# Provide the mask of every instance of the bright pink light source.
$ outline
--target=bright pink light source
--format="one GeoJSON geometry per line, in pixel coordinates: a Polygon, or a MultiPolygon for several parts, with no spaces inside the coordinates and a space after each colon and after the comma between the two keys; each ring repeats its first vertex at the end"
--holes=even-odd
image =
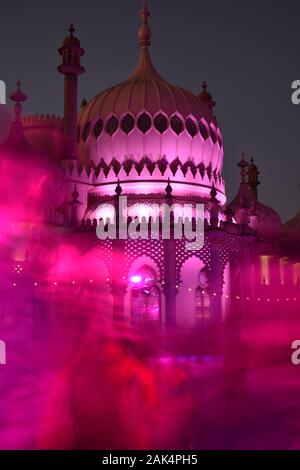
{"type": "Polygon", "coordinates": [[[142,277],[139,275],[132,275],[130,279],[133,284],[137,284],[141,282],[142,281],[142,277]]]}

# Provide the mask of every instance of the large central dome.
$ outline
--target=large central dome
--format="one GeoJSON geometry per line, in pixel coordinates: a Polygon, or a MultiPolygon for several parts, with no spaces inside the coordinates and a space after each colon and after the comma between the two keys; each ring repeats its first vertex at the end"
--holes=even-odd
{"type": "Polygon", "coordinates": [[[119,175],[120,169],[124,170],[123,175],[133,179],[130,172],[134,166],[135,179],[144,178],[148,170],[150,180],[155,170],[155,179],[165,179],[167,166],[169,170],[168,176],[174,177],[173,186],[176,193],[176,180],[190,184],[190,192],[200,194],[198,189],[202,186],[202,195],[207,197],[213,185],[218,190],[220,202],[225,203],[224,186],[221,174],[223,162],[223,154],[222,135],[212,111],[214,102],[206,90],[198,97],[190,92],[169,83],[161,77],[152,63],[149,51],[151,33],[147,23],[149,14],[146,4],[141,12],[142,24],[139,34],[139,40],[141,51],[139,62],[133,74],[124,82],[100,93],[89,101],[80,112],[78,123],[79,157],[82,163],[90,164],[103,170],[103,182],[107,182],[108,172],[110,181],[113,176],[109,170],[113,168],[116,180],[119,175]],[[197,188],[192,189],[193,182],[197,188]]]}

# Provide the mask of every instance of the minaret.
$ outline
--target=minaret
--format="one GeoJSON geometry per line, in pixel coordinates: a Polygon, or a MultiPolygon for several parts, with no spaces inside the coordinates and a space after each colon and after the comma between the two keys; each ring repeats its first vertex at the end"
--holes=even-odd
{"type": "Polygon", "coordinates": [[[80,47],[80,42],[74,35],[75,28],[72,23],[69,28],[70,35],[64,39],[63,46],[58,51],[62,58],[62,64],[58,67],[58,71],[65,76],[64,83],[64,131],[66,139],[66,160],[72,160],[77,159],[77,76],[81,74],[85,71],[81,64],[81,58],[84,54],[84,49],[80,47]]]}
{"type": "Polygon", "coordinates": [[[257,167],[254,163],[254,159],[252,158],[251,157],[251,162],[248,167],[247,173],[248,177],[248,184],[252,194],[255,200],[257,200],[257,188],[260,184],[258,177],[260,173],[257,167]]]}

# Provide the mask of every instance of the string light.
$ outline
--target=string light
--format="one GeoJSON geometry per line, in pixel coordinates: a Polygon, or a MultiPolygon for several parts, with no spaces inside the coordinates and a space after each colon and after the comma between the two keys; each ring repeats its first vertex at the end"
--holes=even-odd
{"type": "MultiPolygon", "coordinates": [[[[238,295],[231,296],[227,294],[221,294],[220,297],[224,295],[225,299],[233,299],[239,301],[246,300],[247,302],[251,301],[264,302],[271,303],[272,301],[277,303],[281,302],[292,302],[290,301],[296,302],[300,300],[299,297],[283,297],[281,298],[277,297],[273,299],[269,297],[263,298],[262,297],[252,298],[248,296],[243,298],[238,295]]],[[[14,269],[17,274],[20,274],[23,270],[22,266],[18,264],[14,269]]],[[[71,282],[72,285],[78,284],[79,281],[73,279],[71,282]]],[[[59,282],[54,280],[53,285],[58,287],[59,282]]],[[[94,284],[94,280],[89,278],[89,284],[94,284]]],[[[33,284],[34,287],[38,287],[38,283],[35,281],[33,284]]],[[[17,283],[13,281],[12,286],[15,287],[17,286],[17,283]]],[[[215,297],[218,295],[215,291],[211,294],[215,297]]],[[[188,292],[193,292],[192,287],[188,288],[188,292]]],[[[108,277],[105,281],[109,282],[112,280],[108,277]]],[[[203,290],[201,292],[204,296],[207,292],[203,290]]],[[[165,285],[165,281],[161,281],[161,285],[165,285]]],[[[179,289],[179,285],[176,285],[176,289],[179,289]]],[[[126,279],[124,275],[122,279],[126,279]]]]}
{"type": "Polygon", "coordinates": [[[19,263],[16,267],[15,265],[14,271],[15,270],[17,274],[18,274],[22,273],[23,269],[19,263]]]}

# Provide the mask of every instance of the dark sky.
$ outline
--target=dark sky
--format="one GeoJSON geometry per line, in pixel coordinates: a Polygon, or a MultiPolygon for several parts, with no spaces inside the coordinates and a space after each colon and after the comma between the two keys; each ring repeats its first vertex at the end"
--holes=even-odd
{"type": "MultiPolygon", "coordinates": [[[[300,207],[300,158],[299,139],[300,107],[291,104],[291,82],[300,78],[300,2],[295,0],[208,0],[149,0],[152,45],[151,52],[153,61],[163,77],[198,94],[202,80],[206,80],[217,104],[215,111],[224,136],[225,146],[224,176],[227,182],[227,193],[230,200],[237,190],[239,177],[236,165],[242,151],[248,156],[254,156],[261,172],[260,200],[278,210],[284,221],[292,217],[300,207]]],[[[136,64],[138,55],[137,38],[141,0],[59,0],[43,1],[31,0],[21,1],[1,1],[0,24],[0,78],[6,81],[10,93],[16,80],[19,75],[29,99],[26,105],[26,113],[44,113],[63,114],[63,77],[58,74],[56,68],[60,61],[57,50],[66,34],[66,28],[73,17],[77,28],[77,34],[86,52],[83,63],[87,73],[80,78],[79,96],[89,99],[103,89],[127,78],[136,64]]]]}

